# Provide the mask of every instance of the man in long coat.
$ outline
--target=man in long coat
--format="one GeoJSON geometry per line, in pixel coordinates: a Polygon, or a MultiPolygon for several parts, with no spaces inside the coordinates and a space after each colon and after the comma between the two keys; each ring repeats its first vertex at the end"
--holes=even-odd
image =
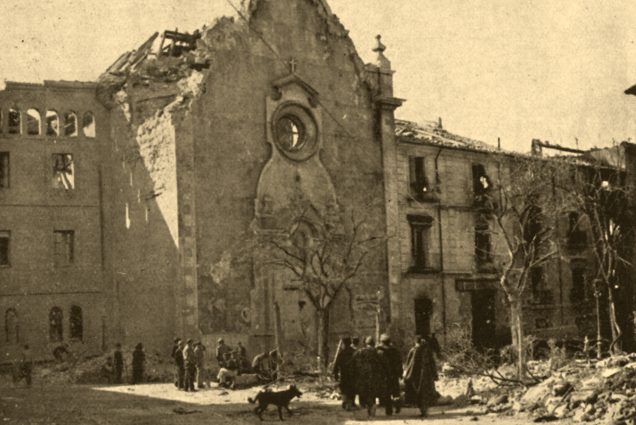
{"type": "Polygon", "coordinates": [[[348,411],[354,407],[355,403],[355,397],[356,393],[355,386],[355,376],[354,365],[352,361],[355,351],[351,344],[351,338],[347,337],[342,339],[334,361],[333,371],[334,377],[339,383],[339,386],[343,402],[342,407],[348,411]]]}
{"type": "Polygon", "coordinates": [[[402,361],[400,353],[392,344],[389,335],[383,334],[380,338],[380,343],[377,348],[378,353],[384,365],[387,381],[387,387],[384,396],[380,401],[384,407],[387,415],[392,415],[395,406],[395,413],[399,413],[400,409],[400,386],[399,381],[402,376],[403,370],[402,365],[402,361]]]}
{"type": "Polygon", "coordinates": [[[408,352],[406,365],[404,373],[404,380],[406,385],[407,401],[416,404],[420,410],[422,416],[426,416],[428,408],[434,404],[437,397],[434,383],[437,378],[432,345],[418,335],[415,339],[415,346],[408,352]]]}
{"type": "Polygon", "coordinates": [[[353,357],[353,362],[355,371],[356,393],[358,394],[361,406],[367,409],[369,417],[375,416],[375,404],[376,398],[384,399],[386,391],[386,372],[382,361],[375,348],[375,341],[370,337],[365,338],[365,347],[356,352],[353,357]]]}

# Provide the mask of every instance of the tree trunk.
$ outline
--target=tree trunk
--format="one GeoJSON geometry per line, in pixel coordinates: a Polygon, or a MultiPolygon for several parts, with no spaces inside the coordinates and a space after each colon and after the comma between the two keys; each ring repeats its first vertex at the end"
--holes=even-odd
{"type": "Polygon", "coordinates": [[[317,354],[319,366],[320,369],[323,370],[324,366],[328,365],[329,359],[328,361],[329,353],[328,345],[329,327],[329,314],[328,310],[318,309],[316,313],[317,313],[318,328],[317,331],[317,354]]]}
{"type": "Polygon", "coordinates": [[[524,341],[523,320],[523,307],[521,297],[512,297],[509,299],[510,305],[510,326],[512,335],[513,343],[515,346],[517,353],[517,366],[518,380],[525,381],[527,377],[527,359],[524,341]]]}

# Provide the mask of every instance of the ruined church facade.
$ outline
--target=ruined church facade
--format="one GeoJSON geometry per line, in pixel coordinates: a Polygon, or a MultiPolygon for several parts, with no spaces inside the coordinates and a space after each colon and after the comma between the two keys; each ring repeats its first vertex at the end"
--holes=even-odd
{"type": "MultiPolygon", "coordinates": [[[[289,274],[258,259],[248,248],[253,234],[265,235],[285,227],[285,207],[299,195],[315,210],[341,220],[353,215],[385,242],[372,251],[351,282],[352,291],[339,295],[330,314],[330,342],[345,334],[373,335],[377,326],[392,333],[401,344],[416,333],[436,332],[443,343],[457,328],[469,331],[475,341],[495,335],[504,343],[508,313],[496,288],[496,269],[475,250],[490,243],[474,211],[475,175],[495,175],[502,153],[446,132],[440,124],[423,128],[393,118],[403,101],[393,94],[393,71],[380,38],[374,44],[375,63],[363,64],[346,30],[324,0],[252,0],[235,19],[223,18],[193,34],[157,33],[133,52],[126,52],[94,83],[45,82],[42,86],[10,83],[0,95],[0,304],[3,322],[2,353],[9,358],[28,342],[40,358],[49,358],[53,348],[64,341],[77,346],[77,352],[97,353],[120,342],[130,347],[138,342],[166,354],[174,336],[201,339],[211,348],[221,336],[231,345],[241,340],[254,353],[273,348],[277,332],[288,353],[312,353],[317,339],[315,313],[300,285],[289,274]],[[431,191],[421,197],[424,186],[431,191]]],[[[587,253],[580,251],[574,262],[550,265],[551,270],[536,276],[538,285],[527,306],[529,327],[540,333],[578,333],[576,306],[569,294],[586,280],[587,253]]]]}

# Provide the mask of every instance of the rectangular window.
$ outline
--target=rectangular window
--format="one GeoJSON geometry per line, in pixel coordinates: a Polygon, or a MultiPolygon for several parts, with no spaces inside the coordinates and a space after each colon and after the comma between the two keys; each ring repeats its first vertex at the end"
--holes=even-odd
{"type": "Polygon", "coordinates": [[[409,185],[411,194],[415,199],[420,200],[424,199],[431,191],[426,175],[425,168],[425,157],[409,157],[409,185]]]}
{"type": "Polygon", "coordinates": [[[0,231],[0,267],[4,266],[5,267],[10,265],[10,231],[0,231]]]}
{"type": "Polygon", "coordinates": [[[581,226],[581,215],[577,212],[571,212],[568,217],[569,221],[568,236],[568,248],[575,250],[582,249],[586,248],[587,242],[587,236],[585,232],[581,226]]]}
{"type": "Polygon", "coordinates": [[[75,177],[73,155],[64,153],[62,154],[53,154],[52,159],[53,172],[52,181],[52,187],[56,189],[73,190],[75,187],[75,177]]]}
{"type": "Polygon", "coordinates": [[[9,177],[10,169],[9,152],[0,152],[0,189],[9,188],[10,181],[9,177]]]}
{"type": "Polygon", "coordinates": [[[491,234],[489,224],[486,218],[480,215],[476,218],[475,231],[475,259],[478,270],[492,265],[492,257],[491,234]]]}
{"type": "Polygon", "coordinates": [[[430,231],[432,224],[432,218],[427,216],[409,216],[408,218],[411,232],[411,248],[412,260],[411,265],[412,271],[421,271],[430,268],[428,251],[429,247],[430,231]]]}
{"type": "Polygon", "coordinates": [[[54,233],[54,260],[56,267],[63,266],[68,266],[74,262],[74,231],[70,230],[56,230],[54,233]]]}
{"type": "Polygon", "coordinates": [[[571,271],[572,277],[572,287],[571,298],[572,302],[577,303],[581,302],[585,300],[586,278],[586,272],[584,268],[578,267],[573,267],[571,271]]]}

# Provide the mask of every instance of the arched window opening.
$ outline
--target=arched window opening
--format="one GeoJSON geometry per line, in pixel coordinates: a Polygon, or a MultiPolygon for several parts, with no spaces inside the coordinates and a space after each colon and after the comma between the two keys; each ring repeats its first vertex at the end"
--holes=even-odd
{"type": "Polygon", "coordinates": [[[46,136],[59,136],[59,117],[57,112],[53,110],[47,110],[46,115],[46,136]]]}
{"type": "Polygon", "coordinates": [[[64,116],[64,136],[76,137],[78,134],[77,115],[73,112],[66,112],[64,116]]]}
{"type": "Polygon", "coordinates": [[[59,342],[63,340],[63,314],[62,310],[58,307],[54,307],[50,310],[49,317],[49,337],[51,342],[59,342]]]}
{"type": "Polygon", "coordinates": [[[26,123],[27,131],[27,135],[41,135],[41,117],[40,113],[37,109],[31,108],[27,110],[26,123]]]}
{"type": "Polygon", "coordinates": [[[84,135],[89,138],[93,138],[96,136],[95,121],[94,115],[90,112],[86,112],[83,117],[82,126],[84,135]]]}
{"type": "Polygon", "coordinates": [[[11,344],[17,344],[19,341],[19,330],[17,313],[15,309],[11,308],[6,310],[5,315],[5,329],[6,343],[11,344]]]}
{"type": "Polygon", "coordinates": [[[8,134],[21,134],[21,115],[19,110],[15,108],[10,108],[8,114],[8,134]]]}
{"type": "Polygon", "coordinates": [[[75,305],[71,307],[70,312],[69,326],[70,328],[70,338],[79,340],[83,340],[83,320],[82,311],[81,307],[75,305]]]}

